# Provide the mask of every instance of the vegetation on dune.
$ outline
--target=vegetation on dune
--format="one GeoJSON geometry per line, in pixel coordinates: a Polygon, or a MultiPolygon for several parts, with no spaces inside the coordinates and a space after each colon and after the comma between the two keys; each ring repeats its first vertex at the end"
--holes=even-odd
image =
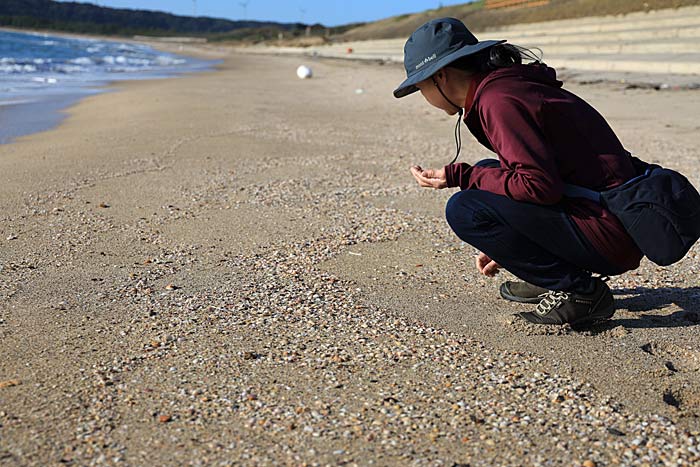
{"type": "Polygon", "coordinates": [[[207,35],[208,40],[218,42],[230,41],[231,42],[245,42],[250,43],[267,42],[265,43],[276,42],[302,45],[305,40],[309,45],[324,42],[330,40],[330,38],[339,36],[351,29],[361,26],[361,24],[356,23],[348,25],[328,28],[320,24],[311,25],[297,28],[286,29],[282,29],[274,27],[263,27],[243,28],[224,33],[207,35]]]}
{"type": "Polygon", "coordinates": [[[550,0],[549,4],[530,8],[509,8],[488,10],[483,8],[483,1],[479,1],[435,9],[408,15],[402,15],[363,25],[349,30],[338,38],[344,40],[357,40],[391,38],[407,37],[418,27],[429,19],[444,16],[451,16],[463,20],[471,30],[476,31],[507,25],[583,17],[626,14],[633,12],[698,5],[698,0],[550,0]]]}

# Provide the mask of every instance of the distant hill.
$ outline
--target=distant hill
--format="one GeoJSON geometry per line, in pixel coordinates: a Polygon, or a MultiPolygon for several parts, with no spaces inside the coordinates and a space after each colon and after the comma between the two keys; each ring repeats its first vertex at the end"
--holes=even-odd
{"type": "Polygon", "coordinates": [[[336,37],[335,40],[360,40],[408,37],[417,27],[432,18],[451,16],[461,19],[471,30],[476,31],[507,25],[593,16],[616,15],[640,11],[698,5],[699,0],[550,0],[549,4],[527,8],[509,8],[488,10],[483,8],[483,1],[479,1],[393,17],[352,28],[336,37]]]}
{"type": "Polygon", "coordinates": [[[238,30],[252,31],[258,29],[263,29],[276,36],[278,32],[301,31],[306,30],[306,25],[299,23],[285,23],[250,21],[235,21],[205,17],[188,17],[153,11],[109,8],[89,4],[72,2],[66,3],[49,0],[0,0],[0,26],[32,29],[57,30],[69,32],[111,35],[132,35],[136,34],[155,35],[185,35],[196,36],[225,35],[238,30]]]}
{"type": "Polygon", "coordinates": [[[210,41],[253,42],[266,42],[281,45],[312,45],[319,42],[407,37],[419,26],[429,19],[444,16],[460,18],[474,31],[515,24],[592,16],[623,14],[638,11],[698,5],[699,0],[550,0],[548,4],[529,8],[483,9],[483,0],[393,17],[369,23],[360,23],[328,28],[320,24],[284,23],[257,21],[235,21],[215,18],[179,16],[161,12],[141,10],[107,8],[91,4],[45,0],[0,0],[0,26],[92,34],[130,36],[135,35],[168,36],[188,36],[205,37],[210,41]]]}

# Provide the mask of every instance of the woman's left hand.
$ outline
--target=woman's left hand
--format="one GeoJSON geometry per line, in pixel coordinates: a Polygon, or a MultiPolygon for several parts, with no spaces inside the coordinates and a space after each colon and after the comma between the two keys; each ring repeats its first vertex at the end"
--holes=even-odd
{"type": "Polygon", "coordinates": [[[446,177],[444,168],[440,169],[424,169],[417,165],[410,168],[412,174],[421,187],[425,187],[438,189],[442,189],[447,187],[446,177]]]}
{"type": "Polygon", "coordinates": [[[480,252],[476,258],[475,262],[476,266],[480,273],[488,277],[493,277],[498,274],[499,270],[501,266],[484,253],[480,252]]]}

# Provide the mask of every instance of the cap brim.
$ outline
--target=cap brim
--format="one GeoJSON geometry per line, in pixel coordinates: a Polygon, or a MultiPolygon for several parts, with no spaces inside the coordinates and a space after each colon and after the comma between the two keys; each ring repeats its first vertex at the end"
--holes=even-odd
{"type": "Polygon", "coordinates": [[[428,78],[444,67],[456,60],[463,57],[474,54],[489,47],[506,42],[506,40],[490,40],[483,41],[473,45],[463,47],[437,61],[431,63],[422,70],[410,76],[399,85],[393,92],[394,97],[399,98],[404,97],[418,91],[416,84],[428,78]]]}

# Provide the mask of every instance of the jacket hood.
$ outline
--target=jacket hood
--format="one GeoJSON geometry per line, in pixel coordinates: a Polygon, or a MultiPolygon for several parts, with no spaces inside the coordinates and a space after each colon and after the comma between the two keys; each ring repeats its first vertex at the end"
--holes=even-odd
{"type": "Polygon", "coordinates": [[[532,64],[519,64],[508,67],[495,70],[489,73],[481,79],[475,92],[469,109],[465,109],[465,121],[467,115],[478,99],[479,95],[485,86],[492,82],[503,78],[507,78],[540,83],[557,88],[563,87],[563,82],[556,79],[556,70],[542,63],[537,62],[532,64]]]}
{"type": "Polygon", "coordinates": [[[487,75],[481,83],[482,86],[493,80],[509,77],[514,77],[523,79],[529,81],[539,82],[545,84],[555,87],[562,87],[563,83],[556,78],[556,70],[542,63],[538,63],[519,65],[513,65],[509,67],[495,70],[487,75]]]}

